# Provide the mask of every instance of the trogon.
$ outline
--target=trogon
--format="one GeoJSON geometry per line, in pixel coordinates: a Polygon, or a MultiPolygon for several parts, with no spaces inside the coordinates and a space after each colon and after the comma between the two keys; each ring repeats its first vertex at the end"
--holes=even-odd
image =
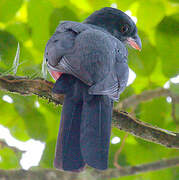
{"type": "Polygon", "coordinates": [[[127,61],[128,52],[125,44],[127,44],[140,51],[141,47],[141,41],[137,33],[136,25],[130,17],[120,10],[109,7],[106,7],[95,12],[85,19],[82,23],[70,21],[62,21],[52,36],[47,43],[44,56],[49,71],[51,75],[56,81],[53,88],[53,92],[59,94],[65,94],[58,137],[56,145],[56,150],[54,164],[55,168],[70,171],[80,172],[87,165],[100,170],[105,170],[108,166],[108,157],[110,138],[113,101],[117,101],[127,84],[129,71],[127,61]]]}

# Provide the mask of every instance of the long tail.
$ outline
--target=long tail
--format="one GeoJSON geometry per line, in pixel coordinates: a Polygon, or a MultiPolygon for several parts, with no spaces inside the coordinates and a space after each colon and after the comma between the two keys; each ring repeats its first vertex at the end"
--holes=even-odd
{"type": "MultiPolygon", "coordinates": [[[[82,115],[81,127],[80,142],[82,155],[85,161],[89,166],[102,170],[106,169],[108,166],[108,155],[110,138],[111,126],[112,108],[112,104],[111,99],[110,99],[106,96],[91,96],[93,97],[89,100],[85,100],[85,98],[83,102],[82,115]]],[[[86,94],[86,98],[90,95],[86,94]]]]}
{"type": "Polygon", "coordinates": [[[86,164],[92,167],[102,170],[107,168],[108,164],[108,156],[110,136],[111,127],[112,105],[113,105],[112,101],[109,97],[105,96],[96,96],[88,94],[88,88],[90,88],[77,79],[70,75],[62,75],[57,81],[53,89],[54,93],[62,93],[66,94],[63,106],[63,109],[61,117],[60,128],[56,148],[56,154],[54,164],[56,168],[71,171],[82,171],[86,164]]]}

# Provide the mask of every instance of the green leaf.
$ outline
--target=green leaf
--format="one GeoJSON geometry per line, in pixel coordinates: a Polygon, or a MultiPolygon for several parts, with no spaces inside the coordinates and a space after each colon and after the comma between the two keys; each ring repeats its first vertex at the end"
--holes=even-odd
{"type": "Polygon", "coordinates": [[[113,3],[109,0],[96,0],[98,1],[94,0],[87,0],[87,1],[91,7],[92,8],[94,9],[92,10],[98,10],[105,7],[111,7],[109,6],[113,3]]]}
{"type": "Polygon", "coordinates": [[[16,23],[8,25],[6,28],[7,31],[14,35],[16,39],[20,42],[22,42],[27,41],[30,37],[31,30],[30,29],[27,24],[19,22],[16,22],[16,23]]]}
{"type": "Polygon", "coordinates": [[[162,128],[166,128],[167,130],[167,125],[168,121],[171,121],[171,118],[167,118],[171,116],[171,104],[170,104],[167,102],[165,97],[161,97],[152,100],[148,102],[141,103],[140,108],[140,115],[139,113],[140,120],[144,121],[162,128]]]}
{"type": "Polygon", "coordinates": [[[142,0],[139,5],[137,13],[137,16],[138,20],[137,25],[141,30],[148,31],[152,28],[156,26],[162,19],[165,15],[165,8],[164,4],[160,1],[147,0],[149,1],[142,0]]]}
{"type": "Polygon", "coordinates": [[[120,96],[120,101],[124,100],[124,99],[129,97],[135,94],[134,91],[134,89],[130,86],[128,86],[125,90],[120,96]]]}
{"type": "Polygon", "coordinates": [[[130,6],[138,0],[128,0],[126,1],[116,1],[117,5],[117,8],[123,11],[129,10],[130,6]]]}
{"type": "Polygon", "coordinates": [[[6,148],[1,148],[1,145],[0,148],[0,158],[1,156],[0,165],[0,169],[7,169],[5,170],[9,169],[20,168],[19,162],[21,153],[16,152],[16,153],[12,150],[10,148],[4,147],[6,148]]]}
{"type": "Polygon", "coordinates": [[[40,166],[44,168],[53,168],[53,162],[55,155],[55,150],[56,140],[54,139],[46,143],[46,146],[44,151],[43,154],[42,158],[40,162],[40,166]]]}
{"type": "MultiPolygon", "coordinates": [[[[18,41],[20,44],[20,64],[16,75],[32,77],[39,76],[43,55],[45,45],[58,24],[62,20],[83,21],[88,15],[101,8],[116,3],[119,9],[126,10],[130,9],[133,14],[137,16],[139,29],[144,31],[139,33],[143,44],[142,52],[129,49],[129,65],[135,72],[137,76],[133,84],[126,88],[125,92],[120,96],[122,100],[134,94],[138,94],[145,90],[150,90],[158,87],[162,87],[164,83],[176,74],[178,69],[178,51],[177,47],[178,41],[178,15],[173,13],[178,13],[177,8],[176,0],[151,0],[147,1],[143,0],[127,0],[123,1],[111,0],[100,1],[88,0],[25,0],[23,6],[17,4],[21,0],[0,0],[0,64],[0,73],[7,71],[12,67],[13,61],[16,53],[18,41]]],[[[40,166],[46,168],[53,168],[53,163],[55,151],[55,147],[59,126],[62,106],[55,106],[45,100],[34,97],[35,96],[22,97],[9,93],[0,92],[0,115],[1,113],[0,123],[9,129],[12,135],[18,139],[24,141],[30,138],[40,139],[46,142],[46,147],[41,161],[40,166]],[[13,99],[15,103],[10,104],[1,100],[4,93],[10,95],[13,99]],[[36,108],[33,103],[38,100],[40,107],[36,108]]],[[[179,151],[168,149],[159,145],[139,139],[129,134],[118,160],[120,165],[127,166],[153,162],[165,158],[179,155],[179,151]]],[[[167,103],[165,97],[152,100],[138,105],[135,114],[139,119],[166,129],[176,131],[176,125],[171,116],[172,104],[167,103]]],[[[127,177],[121,177],[120,180],[153,180],[157,179],[168,180],[177,180],[178,176],[178,169],[169,168],[161,171],[144,173],[127,177]]],[[[0,162],[0,169],[10,168],[14,168],[18,169],[20,157],[16,157],[13,151],[5,149],[0,149],[0,155],[3,161],[0,162]]],[[[117,144],[111,144],[110,148],[109,165],[113,169],[114,155],[121,146],[121,142],[117,144]]],[[[125,132],[113,127],[111,138],[117,136],[123,139],[125,132]]],[[[178,93],[178,88],[175,84],[171,84],[170,88],[173,93],[178,93]]],[[[177,103],[175,106],[177,120],[179,116],[178,111],[179,107],[177,103]]]]}
{"type": "Polygon", "coordinates": [[[148,76],[152,73],[156,65],[157,61],[157,53],[156,49],[150,42],[148,38],[143,32],[139,32],[139,35],[142,41],[142,50],[141,52],[134,50],[129,49],[129,65],[132,70],[134,70],[134,71],[137,75],[148,76]]]}
{"type": "MultiPolygon", "coordinates": [[[[73,4],[78,8],[79,8],[80,11],[76,13],[81,13],[79,14],[86,12],[92,12],[92,6],[91,8],[90,4],[88,0],[74,0],[76,1],[71,1],[69,2],[73,4]]],[[[76,7],[75,10],[77,10],[76,7]]],[[[62,1],[64,0],[60,0],[62,1]]]]}
{"type": "Polygon", "coordinates": [[[175,3],[179,3],[179,0],[168,0],[175,3]]]}
{"type": "Polygon", "coordinates": [[[50,17],[50,34],[53,34],[58,25],[59,25],[60,21],[66,21],[64,20],[75,21],[79,21],[79,20],[76,14],[72,9],[74,8],[74,6],[70,6],[70,8],[65,6],[61,8],[58,8],[54,9],[50,17]]]}
{"type": "Polygon", "coordinates": [[[51,139],[56,139],[58,134],[59,127],[61,114],[62,107],[61,105],[59,106],[55,106],[55,105],[51,103],[47,103],[47,101],[45,100],[39,99],[38,101],[40,105],[39,110],[39,112],[43,114],[44,117],[46,122],[46,126],[48,127],[48,140],[51,139]]]}
{"type": "Polygon", "coordinates": [[[177,14],[175,14],[171,16],[165,16],[157,27],[157,30],[162,33],[165,33],[167,35],[171,35],[178,36],[179,34],[178,30],[179,26],[179,13],[177,14]]]}
{"type": "Polygon", "coordinates": [[[177,167],[176,167],[171,170],[173,175],[174,175],[174,179],[172,180],[178,180],[179,178],[179,171],[177,167]]]}
{"type": "Polygon", "coordinates": [[[157,27],[156,34],[156,42],[157,46],[156,46],[159,53],[160,57],[162,61],[162,69],[165,76],[170,78],[177,75],[179,72],[179,63],[178,58],[179,60],[178,46],[177,46],[179,43],[179,32],[177,31],[179,28],[179,14],[177,14],[167,17],[165,17],[157,27]]]}
{"type": "Polygon", "coordinates": [[[21,7],[23,0],[1,0],[0,5],[0,21],[5,22],[6,22],[12,19],[15,15],[19,8],[21,7]]]}
{"type": "Polygon", "coordinates": [[[171,92],[177,95],[179,95],[179,83],[175,83],[174,85],[174,83],[170,83],[170,88],[171,92]]]}
{"type": "MultiPolygon", "coordinates": [[[[22,141],[25,141],[29,139],[29,137],[27,133],[27,131],[25,131],[25,125],[23,120],[15,110],[14,108],[14,104],[13,103],[11,104],[4,101],[0,101],[1,113],[1,117],[4,117],[0,119],[0,123],[9,129],[12,135],[13,136],[18,139],[22,141]]],[[[8,93],[0,93],[0,98],[1,100],[4,95],[9,95],[14,101],[14,96],[12,94],[8,93]]]]}
{"type": "MultiPolygon", "coordinates": [[[[175,104],[175,114],[177,119],[179,120],[179,104],[175,104]]],[[[177,122],[178,122],[178,121],[177,120],[177,122]]]]}
{"type": "MultiPolygon", "coordinates": [[[[41,69],[41,65],[39,64],[37,64],[36,59],[31,53],[31,50],[30,52],[28,47],[27,49],[24,45],[23,47],[23,43],[21,43],[20,46],[21,49],[20,54],[20,64],[18,70],[18,75],[26,76],[30,77],[34,75],[34,74],[38,74],[36,75],[39,76],[41,69]]],[[[39,57],[38,61],[38,63],[40,59],[39,57]]]]}
{"type": "MultiPolygon", "coordinates": [[[[118,137],[119,137],[121,141],[119,143],[115,144],[110,143],[109,156],[109,168],[114,168],[114,158],[115,154],[119,149],[121,145],[122,139],[123,141],[124,136],[126,133],[122,131],[118,131],[120,130],[116,128],[112,128],[111,139],[112,141],[112,138],[117,136],[118,137]]],[[[127,153],[126,155],[125,151],[122,151],[118,158],[118,164],[122,166],[126,166],[131,164],[127,161],[127,153]]]]}
{"type": "Polygon", "coordinates": [[[6,68],[10,68],[12,66],[13,60],[15,56],[17,48],[18,42],[14,36],[9,33],[5,31],[0,31],[0,59],[2,60],[0,65],[3,66],[3,63],[6,68]]]}
{"type": "Polygon", "coordinates": [[[31,26],[32,30],[32,39],[35,46],[37,48],[42,51],[45,47],[45,45],[47,42],[49,38],[49,21],[50,15],[52,11],[52,4],[47,0],[41,0],[35,1],[37,0],[30,0],[28,4],[28,15],[29,25],[31,26]]]}
{"type": "MultiPolygon", "coordinates": [[[[156,85],[156,87],[163,87],[163,85],[170,79],[165,76],[164,75],[162,71],[162,64],[161,59],[157,59],[157,63],[153,72],[150,76],[149,78],[150,82],[155,83],[156,85]]],[[[152,86],[148,86],[150,90],[151,87],[152,86]]]]}
{"type": "Polygon", "coordinates": [[[14,104],[15,108],[19,115],[23,118],[26,129],[30,137],[36,139],[44,141],[48,136],[48,133],[46,124],[44,116],[41,114],[35,106],[35,102],[34,98],[30,97],[23,97],[18,96],[14,97],[14,104]]]}

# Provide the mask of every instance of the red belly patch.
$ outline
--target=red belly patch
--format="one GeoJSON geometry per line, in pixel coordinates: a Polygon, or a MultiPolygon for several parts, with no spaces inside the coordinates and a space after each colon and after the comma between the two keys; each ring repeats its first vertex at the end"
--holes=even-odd
{"type": "Polygon", "coordinates": [[[50,70],[50,72],[51,76],[55,79],[53,80],[57,80],[62,74],[61,72],[57,72],[57,71],[50,70]]]}

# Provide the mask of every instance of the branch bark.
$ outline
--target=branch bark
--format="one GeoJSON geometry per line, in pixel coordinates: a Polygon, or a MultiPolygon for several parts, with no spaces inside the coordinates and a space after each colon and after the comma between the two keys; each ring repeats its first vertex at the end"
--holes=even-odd
{"type": "Polygon", "coordinates": [[[28,95],[33,95],[33,94],[46,99],[57,104],[62,104],[63,102],[64,97],[63,95],[59,95],[57,98],[55,94],[53,94],[51,90],[53,86],[53,83],[40,78],[34,79],[33,80],[26,77],[13,76],[9,75],[7,76],[0,76],[0,90],[11,92],[14,92],[24,96],[28,95]]]}
{"type": "Polygon", "coordinates": [[[174,148],[179,149],[179,133],[172,132],[167,130],[156,127],[153,126],[147,123],[142,122],[139,120],[135,118],[130,116],[128,113],[124,112],[118,112],[115,108],[113,111],[113,122],[112,120],[113,126],[114,126],[131,134],[138,137],[154,143],[162,145],[169,148],[174,148]]]}
{"type": "MultiPolygon", "coordinates": [[[[113,114],[113,126],[130,133],[145,140],[153,142],[167,147],[179,149],[179,133],[177,133],[169,131],[159,128],[153,126],[146,123],[144,123],[138,120],[126,113],[118,111],[118,109],[114,109],[113,114]]],[[[32,80],[25,77],[9,76],[11,75],[7,76],[0,76],[0,90],[6,91],[13,92],[23,95],[32,95],[34,94],[40,97],[42,97],[48,99],[48,100],[57,104],[62,104],[63,102],[64,96],[62,95],[53,94],[51,90],[53,86],[53,83],[42,79],[36,79],[32,80]]],[[[167,96],[170,94],[169,90],[161,89],[157,89],[159,90],[154,90],[154,94],[151,90],[149,94],[148,92],[144,92],[140,95],[140,99],[144,99],[145,100],[150,99],[148,95],[153,93],[152,98],[157,97],[163,95],[167,96]],[[163,93],[158,93],[156,96],[156,92],[161,92],[163,93]],[[142,98],[142,94],[145,96],[145,97],[142,98]],[[147,94],[147,98],[146,98],[146,94],[147,94]]],[[[132,103],[135,104],[134,101],[129,101],[128,99],[128,103],[132,103]]],[[[130,97],[132,98],[130,99],[136,99],[134,98],[130,97]]]]}
{"type": "Polygon", "coordinates": [[[172,98],[175,102],[175,103],[179,103],[179,96],[177,96],[174,94],[168,89],[160,88],[156,88],[158,89],[144,91],[144,92],[138,95],[133,95],[128,98],[127,98],[122,101],[118,103],[117,108],[120,109],[124,109],[122,110],[129,108],[129,107],[138,105],[141,101],[142,102],[148,101],[154,98],[162,96],[171,96],[172,98]]]}
{"type": "Polygon", "coordinates": [[[136,166],[131,166],[118,169],[109,169],[104,171],[100,171],[93,169],[88,169],[88,168],[82,173],[73,173],[55,170],[53,169],[47,169],[27,170],[29,171],[21,170],[0,170],[0,179],[5,180],[26,180],[30,179],[47,180],[55,180],[59,179],[68,180],[74,179],[72,180],[87,180],[102,179],[106,179],[125,176],[134,175],[150,171],[154,171],[163,169],[176,166],[179,166],[179,157],[176,157],[176,158],[157,161],[152,163],[144,164],[136,166]]]}

